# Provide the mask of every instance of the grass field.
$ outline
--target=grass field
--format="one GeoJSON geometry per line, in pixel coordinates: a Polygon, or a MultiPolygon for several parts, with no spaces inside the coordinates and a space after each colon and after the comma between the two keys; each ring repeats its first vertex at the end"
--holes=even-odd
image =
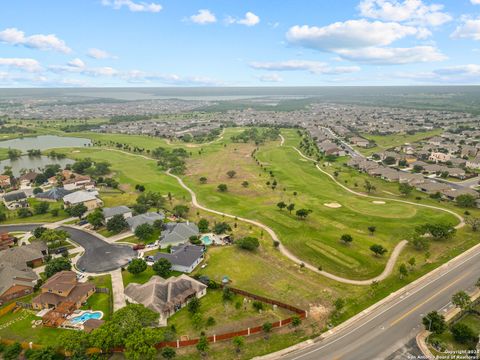
{"type": "Polygon", "coordinates": [[[368,156],[373,154],[377,152],[380,152],[393,147],[402,145],[406,143],[412,143],[441,134],[443,131],[443,129],[436,129],[431,131],[423,132],[419,132],[411,135],[407,134],[395,134],[382,136],[382,135],[361,134],[363,137],[376,143],[376,146],[371,148],[366,149],[357,147],[357,149],[363,154],[368,156]]]}
{"type": "Polygon", "coordinates": [[[197,192],[199,201],[209,207],[263,222],[274,229],[288,248],[297,256],[330,272],[351,278],[369,278],[379,274],[383,270],[387,257],[382,258],[374,257],[368,247],[378,242],[390,250],[416,226],[428,222],[445,222],[455,224],[459,221],[451,215],[441,211],[419,207],[413,205],[390,202],[382,205],[374,204],[371,199],[355,196],[342,189],[330,179],[318,171],[312,163],[301,161],[298,153],[289,146],[297,144],[299,139],[295,131],[285,130],[286,145],[280,148],[277,141],[262,147],[257,153],[257,157],[264,169],[257,165],[250,155],[254,145],[244,144],[230,144],[223,151],[192,159],[188,167],[188,174],[184,178],[187,184],[197,192]],[[282,200],[286,203],[295,203],[295,209],[306,208],[313,211],[306,220],[300,220],[285,210],[281,211],[275,205],[282,200]],[[354,238],[353,244],[349,246],[343,245],[339,240],[343,233],[351,234],[354,238]],[[272,171],[278,184],[276,190],[272,190],[266,183],[273,180],[268,171],[272,171]],[[215,189],[219,183],[227,184],[229,191],[221,194],[215,189]],[[341,208],[333,209],[323,205],[334,202],[340,203],[341,208]],[[378,228],[374,236],[369,235],[368,228],[371,224],[378,228]],[[226,173],[233,168],[237,174],[233,179],[229,179],[226,173]],[[207,184],[202,185],[196,180],[202,176],[209,178],[207,184]],[[241,185],[244,180],[249,182],[247,189],[241,185]]]}
{"type": "Polygon", "coordinates": [[[104,288],[108,288],[110,292],[108,293],[102,293],[96,292],[87,300],[87,304],[81,309],[90,309],[100,311],[102,311],[104,315],[103,320],[108,320],[113,312],[112,297],[112,284],[110,275],[102,275],[94,277],[89,281],[93,282],[97,287],[104,288]]]}
{"type": "MultiPolygon", "coordinates": [[[[29,198],[28,202],[30,206],[30,210],[32,211],[33,215],[25,218],[20,218],[18,215],[17,210],[4,210],[7,216],[6,222],[13,224],[20,223],[32,223],[51,222],[55,222],[70,217],[65,211],[60,208],[63,204],[63,201],[55,202],[49,202],[49,209],[47,213],[43,214],[35,214],[34,206],[40,202],[40,201],[34,198],[29,198]],[[59,211],[58,216],[53,216],[50,211],[54,209],[58,209],[59,211]]],[[[4,207],[3,203],[1,206],[4,207]]]]}

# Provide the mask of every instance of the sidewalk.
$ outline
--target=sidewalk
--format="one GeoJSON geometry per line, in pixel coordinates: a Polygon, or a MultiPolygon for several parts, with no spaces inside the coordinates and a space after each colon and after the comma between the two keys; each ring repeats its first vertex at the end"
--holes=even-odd
{"type": "Polygon", "coordinates": [[[122,276],[121,269],[118,269],[111,272],[110,271],[112,283],[113,307],[114,312],[126,306],[126,302],[125,300],[123,280],[122,276]]]}

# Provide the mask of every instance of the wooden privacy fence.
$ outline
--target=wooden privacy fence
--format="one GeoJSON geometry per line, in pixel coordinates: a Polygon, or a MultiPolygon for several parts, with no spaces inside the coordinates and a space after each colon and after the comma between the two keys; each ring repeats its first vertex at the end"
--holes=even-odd
{"type": "MultiPolygon", "coordinates": [[[[300,319],[305,319],[307,316],[307,311],[294,306],[271,299],[253,294],[243,290],[229,287],[231,292],[256,300],[283,308],[295,313],[300,319]]],[[[263,326],[258,326],[221,334],[215,334],[207,337],[207,340],[212,343],[232,339],[238,336],[248,336],[261,333],[263,332],[263,326]]],[[[186,340],[166,341],[155,344],[155,348],[160,349],[166,347],[178,348],[196,345],[201,339],[198,338],[194,339],[186,340]]],[[[277,321],[272,323],[272,329],[283,327],[292,323],[293,317],[289,317],[289,318],[277,321]]],[[[112,349],[113,352],[122,352],[125,350],[121,347],[112,349]]]]}

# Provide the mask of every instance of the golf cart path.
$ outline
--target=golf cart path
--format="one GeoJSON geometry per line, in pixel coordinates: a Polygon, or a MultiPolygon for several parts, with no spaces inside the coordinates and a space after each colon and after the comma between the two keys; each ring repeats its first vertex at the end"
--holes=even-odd
{"type": "MultiPolygon", "coordinates": [[[[364,286],[369,285],[373,282],[378,282],[383,280],[389,276],[392,272],[396,262],[403,248],[408,244],[408,240],[403,240],[398,243],[393,250],[382,273],[373,278],[364,280],[355,280],[342,277],[319,269],[313,265],[302,260],[295,255],[286,248],[272,228],[258,221],[240,217],[209,208],[200,204],[197,199],[196,193],[184,183],[181,178],[173,174],[168,170],[166,174],[176,179],[180,186],[186,190],[191,196],[191,201],[194,206],[202,210],[215,214],[239,220],[260,227],[268,233],[274,241],[278,241],[279,245],[279,251],[285,256],[294,262],[305,267],[314,272],[336,281],[347,284],[364,286]]],[[[447,212],[457,217],[461,221],[456,227],[457,229],[463,227],[465,224],[463,217],[450,210],[428,205],[411,202],[404,200],[387,198],[372,196],[357,192],[352,190],[340,183],[331,175],[323,170],[317,165],[317,169],[329,177],[338,185],[349,192],[358,196],[367,197],[378,200],[395,201],[439,210],[447,212]]],[[[130,153],[126,151],[114,149],[106,149],[111,151],[115,151],[134,156],[139,156],[148,160],[156,160],[144,155],[130,153]]],[[[292,147],[305,159],[311,161],[316,161],[306,156],[299,150],[295,147],[292,147]]],[[[284,137],[280,134],[280,146],[283,146],[285,141],[284,137]]]]}

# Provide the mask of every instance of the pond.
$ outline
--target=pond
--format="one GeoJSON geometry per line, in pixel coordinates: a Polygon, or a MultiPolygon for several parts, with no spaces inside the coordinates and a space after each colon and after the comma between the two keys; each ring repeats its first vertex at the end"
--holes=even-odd
{"type": "Polygon", "coordinates": [[[33,149],[45,150],[54,148],[75,147],[82,147],[91,145],[91,140],[85,138],[67,137],[58,136],[52,135],[41,135],[41,136],[18,138],[4,141],[0,141],[0,148],[11,148],[18,149],[24,152],[28,150],[33,149]]]}
{"type": "Polygon", "coordinates": [[[59,164],[63,168],[68,164],[74,163],[74,161],[70,159],[66,158],[62,159],[58,159],[50,158],[46,156],[36,156],[32,157],[26,155],[14,160],[7,159],[7,160],[0,161],[0,173],[4,173],[3,172],[6,166],[12,166],[12,171],[14,176],[19,176],[22,169],[37,171],[44,168],[46,165],[53,164],[59,164]]]}

